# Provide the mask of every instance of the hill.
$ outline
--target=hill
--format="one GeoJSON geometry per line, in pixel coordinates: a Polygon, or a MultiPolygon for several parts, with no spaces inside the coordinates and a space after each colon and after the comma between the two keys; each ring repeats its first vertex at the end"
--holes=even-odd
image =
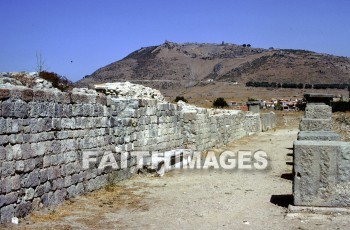
{"type": "Polygon", "coordinates": [[[280,49],[264,49],[226,43],[222,44],[192,43],[179,44],[171,42],[167,42],[158,46],[144,47],[130,54],[121,60],[112,63],[95,71],[95,72],[76,83],[77,87],[91,87],[97,83],[121,81],[128,81],[149,86],[161,90],[165,96],[171,96],[191,88],[195,89],[202,88],[210,84],[226,85],[236,82],[242,86],[248,81],[265,82],[290,83],[319,84],[348,83],[350,79],[350,58],[317,53],[304,50],[280,49]]]}

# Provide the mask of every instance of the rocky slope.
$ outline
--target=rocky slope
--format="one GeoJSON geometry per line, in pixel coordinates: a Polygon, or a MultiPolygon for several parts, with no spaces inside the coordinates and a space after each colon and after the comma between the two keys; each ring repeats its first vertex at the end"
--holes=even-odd
{"type": "Polygon", "coordinates": [[[316,53],[303,50],[263,49],[231,44],[205,44],[193,43],[179,44],[170,42],[166,42],[158,46],[144,47],[130,54],[122,60],[117,61],[99,69],[75,84],[80,87],[91,87],[97,83],[121,81],[128,81],[142,84],[163,90],[176,88],[180,89],[196,86],[206,85],[209,81],[236,82],[243,84],[248,81],[256,81],[296,83],[348,83],[350,78],[350,59],[348,58],[316,53]]]}

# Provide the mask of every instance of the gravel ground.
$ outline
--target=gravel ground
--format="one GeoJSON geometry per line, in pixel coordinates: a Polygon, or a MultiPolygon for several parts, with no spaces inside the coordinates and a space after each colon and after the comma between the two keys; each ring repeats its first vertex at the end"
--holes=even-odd
{"type": "Polygon", "coordinates": [[[164,177],[153,177],[149,175],[138,175],[130,179],[119,183],[114,187],[97,191],[68,201],[54,209],[40,210],[21,220],[18,226],[9,225],[8,228],[23,229],[163,229],[304,229],[350,229],[350,217],[338,215],[304,215],[292,218],[286,216],[288,204],[292,204],[292,146],[297,134],[297,129],[279,129],[240,139],[214,151],[218,153],[227,150],[236,152],[240,150],[263,150],[268,154],[269,166],[267,170],[225,170],[209,169],[179,170],[168,172],[164,177]]]}

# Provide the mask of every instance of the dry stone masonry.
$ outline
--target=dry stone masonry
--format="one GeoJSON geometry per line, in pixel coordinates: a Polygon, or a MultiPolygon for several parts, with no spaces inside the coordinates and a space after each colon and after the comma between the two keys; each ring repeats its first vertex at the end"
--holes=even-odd
{"type": "Polygon", "coordinates": [[[331,107],[327,105],[318,103],[311,103],[306,106],[305,116],[302,120],[300,126],[300,131],[298,135],[298,140],[294,142],[294,181],[293,185],[294,205],[299,206],[324,207],[350,207],[350,143],[340,141],[340,135],[331,131],[331,107]]]}
{"type": "MultiPolygon", "coordinates": [[[[100,85],[96,87],[98,91],[85,89],[75,89],[71,92],[66,93],[55,90],[33,89],[22,86],[0,87],[0,173],[1,177],[0,186],[0,218],[1,222],[9,221],[12,217],[24,217],[32,210],[45,206],[49,206],[58,204],[69,198],[98,189],[106,185],[110,179],[119,180],[127,178],[135,172],[137,162],[135,158],[129,156],[127,163],[128,168],[115,170],[107,167],[106,170],[98,169],[97,161],[101,159],[104,152],[111,151],[120,164],[121,151],[166,151],[178,149],[204,150],[250,134],[261,131],[261,122],[258,114],[233,111],[206,109],[191,106],[181,102],[174,104],[164,101],[163,96],[157,91],[142,86],[125,83],[100,85]],[[86,151],[94,151],[98,160],[91,163],[88,169],[82,168],[82,155],[86,151]]],[[[265,129],[274,126],[274,113],[264,117],[266,121],[265,129]]]]}

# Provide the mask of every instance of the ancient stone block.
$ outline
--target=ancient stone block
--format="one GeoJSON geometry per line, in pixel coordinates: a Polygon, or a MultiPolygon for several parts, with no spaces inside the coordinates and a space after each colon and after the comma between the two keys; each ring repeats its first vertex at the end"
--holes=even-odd
{"type": "Polygon", "coordinates": [[[327,119],[331,118],[332,112],[332,108],[329,106],[325,104],[311,104],[307,104],[307,105],[305,109],[305,118],[314,119],[327,119]]]}
{"type": "Polygon", "coordinates": [[[24,89],[22,92],[22,100],[28,102],[32,100],[33,98],[33,90],[31,89],[24,89]]]}
{"type": "Polygon", "coordinates": [[[71,102],[75,104],[84,103],[88,103],[90,102],[89,98],[90,99],[88,95],[86,94],[75,93],[71,93],[70,95],[71,99],[71,102]]]}
{"type": "Polygon", "coordinates": [[[31,200],[34,198],[35,190],[33,188],[29,188],[25,190],[25,194],[23,198],[24,200],[29,201],[27,200],[31,200]]]}
{"type": "Polygon", "coordinates": [[[21,218],[26,217],[24,216],[28,215],[31,210],[31,202],[27,202],[23,201],[21,203],[16,206],[16,208],[15,213],[16,217],[21,218]]]}
{"type": "Polygon", "coordinates": [[[17,202],[18,196],[17,192],[13,192],[6,194],[4,198],[4,205],[12,204],[17,202]]]}
{"type": "Polygon", "coordinates": [[[28,188],[30,187],[34,187],[38,185],[39,185],[40,181],[39,179],[39,175],[38,171],[33,171],[29,173],[24,175],[22,178],[21,183],[22,187],[28,188]]]}
{"type": "Polygon", "coordinates": [[[14,175],[15,171],[15,165],[16,165],[15,161],[6,161],[2,163],[2,169],[1,173],[2,177],[6,177],[9,176],[14,175]]]}
{"type": "Polygon", "coordinates": [[[14,113],[14,100],[8,99],[10,100],[3,101],[1,104],[2,117],[12,117],[14,113]]]}
{"type": "Polygon", "coordinates": [[[298,134],[298,140],[306,140],[331,141],[340,141],[341,138],[340,135],[332,131],[300,131],[298,134]]]}
{"type": "Polygon", "coordinates": [[[2,101],[7,99],[10,98],[11,93],[10,89],[0,88],[0,100],[2,100],[2,101]]]}
{"type": "Polygon", "coordinates": [[[3,222],[8,222],[10,221],[13,216],[14,218],[15,212],[15,206],[12,204],[5,206],[0,209],[0,222],[5,223],[3,222]]]}
{"type": "Polygon", "coordinates": [[[332,123],[331,118],[327,119],[318,119],[302,118],[302,120],[299,126],[300,131],[331,131],[332,129],[332,123]]]}
{"type": "Polygon", "coordinates": [[[294,141],[294,181],[293,185],[294,205],[307,206],[323,206],[344,207],[350,206],[350,143],[335,141],[294,141]]]}
{"type": "Polygon", "coordinates": [[[33,90],[33,101],[51,101],[54,97],[55,99],[55,94],[56,93],[45,90],[33,90]]]}

